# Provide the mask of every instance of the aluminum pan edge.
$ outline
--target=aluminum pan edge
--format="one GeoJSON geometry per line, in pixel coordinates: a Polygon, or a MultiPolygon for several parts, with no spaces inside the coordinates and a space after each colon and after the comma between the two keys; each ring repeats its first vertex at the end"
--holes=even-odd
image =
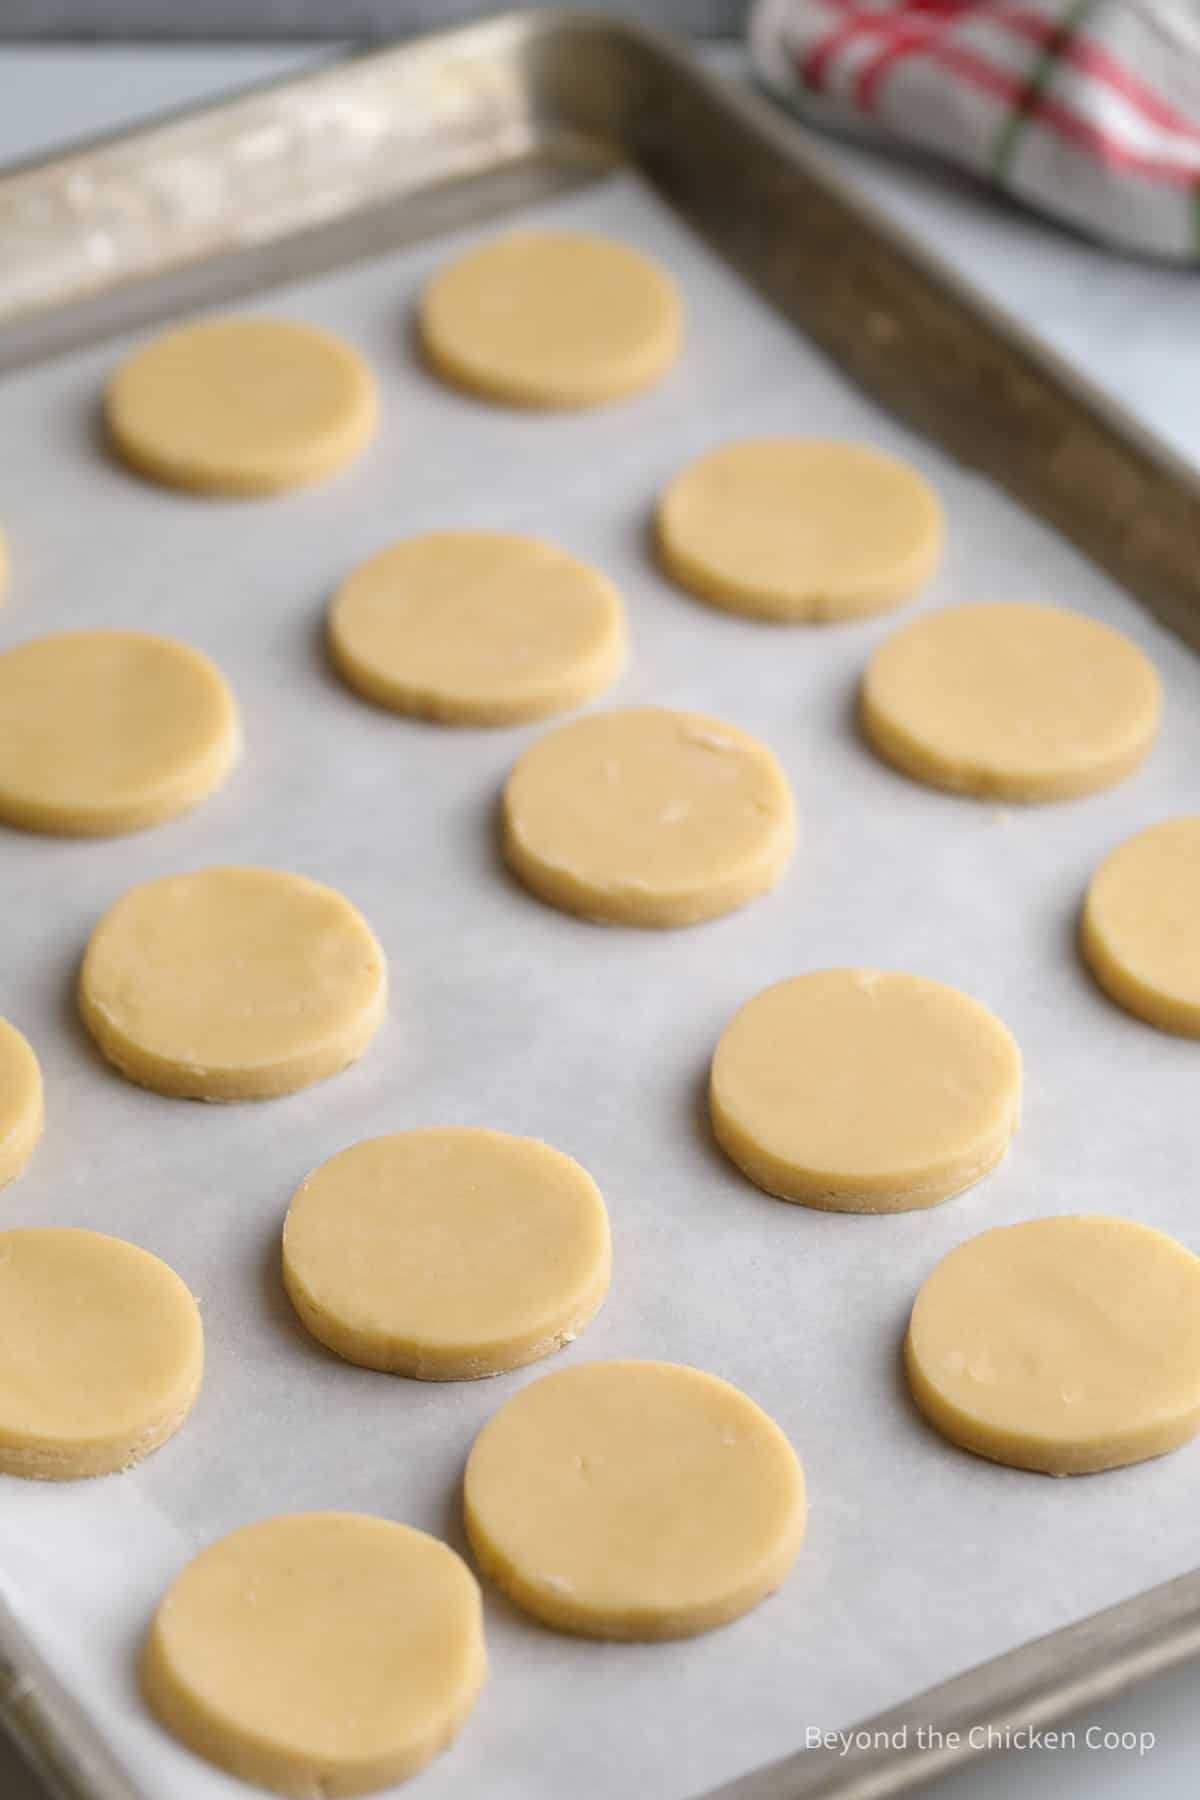
{"type": "Polygon", "coordinates": [[[979,1665],[849,1729],[863,1740],[847,1750],[821,1749],[800,1752],[753,1771],[707,1793],[701,1800],[891,1800],[973,1759],[997,1752],[1018,1728],[1051,1726],[1086,1707],[1097,1705],[1200,1654],[1200,1573],[1197,1569],[979,1665]],[[924,1742],[917,1741],[918,1726],[927,1729],[924,1742]]]}

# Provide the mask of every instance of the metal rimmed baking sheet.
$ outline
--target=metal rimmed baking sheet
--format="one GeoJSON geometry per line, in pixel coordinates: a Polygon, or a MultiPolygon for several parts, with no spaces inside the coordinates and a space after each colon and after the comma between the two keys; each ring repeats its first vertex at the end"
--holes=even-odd
{"type": "MultiPolygon", "coordinates": [[[[361,1505],[456,1535],[456,1478],[473,1430],[517,1381],[430,1391],[341,1367],[301,1336],[276,1285],[274,1245],[289,1192],[310,1165],[357,1136],[441,1116],[542,1134],[584,1159],[610,1198],[617,1250],[613,1297],[571,1356],[645,1354],[693,1360],[738,1380],[780,1418],[806,1457],[814,1496],[810,1544],[784,1594],[731,1630],[688,1646],[616,1649],[556,1640],[492,1601],[493,1686],[459,1747],[420,1782],[428,1795],[652,1792],[680,1800],[796,1749],[808,1724],[836,1728],[1190,1567],[1190,1454],[1095,1481],[1053,1484],[975,1463],[931,1439],[906,1407],[896,1341],[916,1283],[942,1250],[985,1224],[1052,1210],[1123,1209],[1189,1237],[1193,1049],[1122,1018],[1093,992],[1073,956],[1071,922],[1087,872],[1112,841],[1189,804],[1200,742],[1200,672],[1191,653],[1100,572],[962,463],[989,470],[1060,522],[1184,631],[1196,615],[1190,478],[794,157],[784,132],[652,36],[606,23],[504,21],[360,60],[11,177],[0,186],[8,318],[0,356],[31,365],[4,382],[4,511],[15,567],[0,643],[73,623],[139,623],[191,637],[223,662],[247,715],[247,760],[222,797],[163,831],[99,846],[5,836],[10,958],[6,1008],[35,1040],[49,1077],[47,1142],[5,1207],[12,1223],[91,1223],[165,1253],[201,1296],[209,1331],[209,1386],[189,1430],[135,1476],[89,1487],[0,1491],[0,1588],[50,1676],[80,1708],[140,1791],[207,1800],[229,1786],[169,1744],[142,1712],[133,1678],[136,1641],[157,1591],[193,1547],[248,1516],[298,1505],[361,1505]],[[371,712],[333,682],[316,645],[322,604],[348,564],[406,530],[458,521],[538,530],[614,573],[628,598],[636,658],[613,699],[693,703],[759,730],[784,757],[797,790],[804,841],[793,873],[775,897],[719,925],[667,937],[597,931],[544,912],[498,870],[491,829],[497,784],[527,733],[446,734],[371,712]],[[952,557],[925,605],[966,593],[1040,593],[1120,623],[1150,649],[1168,682],[1168,732],[1146,771],[1118,792],[1068,808],[1007,813],[920,791],[873,763],[849,723],[856,670],[888,623],[784,635],[698,607],[660,579],[647,556],[644,524],[657,485],[683,458],[719,438],[767,428],[866,436],[911,456],[936,480],[952,516],[952,557]],[[992,1003],[1018,1032],[1030,1064],[1026,1123],[1008,1164],[972,1197],[901,1221],[827,1220],[763,1200],[720,1162],[697,1120],[702,1067],[728,1011],[766,980],[833,959],[871,961],[945,976],[992,1003]],[[97,1064],[72,1021],[70,981],[87,928],[122,887],[154,873],[215,860],[278,861],[343,885],[374,922],[394,964],[394,1015],[375,1050],[343,1079],[269,1108],[197,1109],[138,1093],[97,1064]],[[329,486],[258,506],[200,502],[144,487],[106,462],[93,431],[102,377],[131,331],[234,296],[344,331],[375,360],[386,395],[383,433],[361,467],[329,486]],[[499,413],[436,387],[415,365],[406,337],[412,294],[439,259],[529,205],[542,217],[626,236],[672,268],[690,309],[688,357],[664,386],[618,409],[554,421],[499,413]],[[955,456],[912,434],[839,374],[788,321],[797,321],[955,456]]],[[[1196,1647],[1196,1580],[921,1706],[1034,1714],[1095,1697],[1196,1647]]],[[[894,1792],[919,1766],[895,1754],[865,1773],[849,1758],[758,1778],[757,1796],[894,1792]]]]}

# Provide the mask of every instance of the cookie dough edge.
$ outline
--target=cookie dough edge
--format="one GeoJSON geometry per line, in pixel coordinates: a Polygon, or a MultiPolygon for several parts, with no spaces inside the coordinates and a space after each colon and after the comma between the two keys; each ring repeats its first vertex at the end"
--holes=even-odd
{"type": "Polygon", "coordinates": [[[124,1078],[163,1097],[221,1103],[274,1099],[293,1093],[339,1073],[363,1055],[386,1018],[389,985],[386,955],[365,918],[354,908],[356,918],[368,934],[380,966],[380,979],[370,1003],[327,1043],[297,1051],[255,1071],[234,1068],[202,1069],[179,1063],[133,1042],[111,1019],[105,1007],[94,1000],[88,990],[89,963],[97,936],[110,916],[111,906],[93,929],[81,961],[76,989],[81,1021],[102,1055],[124,1078]]]}
{"type": "Polygon", "coordinates": [[[984,762],[968,760],[950,763],[890,717],[873,692],[871,659],[860,682],[857,711],[861,732],[868,746],[893,769],[924,786],[980,800],[1033,805],[1078,799],[1113,788],[1133,774],[1148,757],[1160,729],[1161,706],[1155,711],[1141,737],[1081,769],[1013,775],[984,762]]]}
{"type": "Polygon", "coordinates": [[[1091,878],[1079,915],[1078,946],[1085,965],[1101,992],[1128,1015],[1163,1032],[1190,1039],[1200,1039],[1200,1005],[1177,999],[1128,970],[1109,947],[1095,916],[1095,888],[1106,867],[1103,862],[1091,878]]]}
{"type": "MultiPolygon", "coordinates": [[[[664,1642],[699,1636],[737,1620],[780,1589],[795,1563],[806,1536],[808,1516],[807,1485],[803,1466],[790,1440],[774,1418],[736,1388],[737,1398],[754,1409],[762,1426],[782,1449],[795,1481],[795,1505],[788,1527],[758,1567],[731,1592],[678,1612],[657,1616],[651,1612],[622,1612],[600,1618],[575,1603],[572,1593],[527,1580],[490,1539],[472,1499],[472,1473],[477,1449],[503,1408],[484,1424],[472,1444],[463,1477],[462,1514],[466,1537],[481,1574],[531,1616],[559,1632],[583,1638],[628,1642],[664,1642]]],[[[708,1379],[728,1388],[731,1384],[711,1375],[708,1379]]]]}
{"type": "Polygon", "coordinates": [[[905,1331],[903,1353],[905,1371],[912,1399],[927,1424],[947,1442],[986,1461],[1022,1471],[1058,1477],[1096,1474],[1157,1458],[1185,1445],[1200,1432],[1200,1405],[1164,1429],[1161,1423],[1127,1434],[1118,1448],[1109,1438],[1068,1445],[1048,1443],[1043,1439],[1015,1437],[1003,1430],[989,1435],[942,1394],[920,1368],[913,1345],[913,1323],[920,1297],[919,1293],[905,1331]]]}
{"type": "Polygon", "coordinates": [[[710,1078],[709,1099],[714,1138],[725,1155],[752,1184],[771,1198],[821,1211],[876,1216],[928,1209],[961,1195],[998,1167],[1007,1153],[1019,1123],[1020,1093],[1003,1122],[986,1140],[979,1155],[952,1161],[930,1180],[899,1187],[883,1178],[866,1183],[848,1183],[818,1171],[797,1171],[769,1152],[760,1151],[722,1105],[710,1078]]]}
{"type": "Polygon", "coordinates": [[[530,893],[556,910],[590,923],[657,929],[671,929],[701,924],[734,913],[775,888],[788,870],[795,844],[794,828],[757,858],[751,868],[739,870],[710,885],[659,895],[626,884],[605,894],[573,877],[570,871],[548,864],[525,850],[518,835],[511,828],[506,806],[503,819],[503,850],[508,866],[530,893]]]}
{"type": "Polygon", "coordinates": [[[0,1188],[8,1186],[24,1173],[43,1134],[45,1118],[44,1082],[39,1060],[32,1046],[22,1032],[8,1020],[0,1020],[0,1034],[10,1035],[13,1045],[29,1079],[29,1103],[8,1133],[0,1143],[0,1188]]]}
{"type": "Polygon", "coordinates": [[[619,594],[617,627],[585,663],[550,676],[522,695],[503,696],[448,695],[421,684],[383,675],[341,639],[337,627],[338,590],[330,607],[325,636],[328,659],[335,672],[353,693],[386,711],[444,726],[460,728],[496,728],[535,722],[576,708],[604,693],[622,673],[629,659],[629,639],[619,594]]]}
{"type": "Polygon", "coordinates": [[[610,1236],[607,1255],[595,1279],[548,1333],[527,1331],[470,1353],[432,1350],[409,1341],[400,1341],[379,1330],[366,1342],[363,1335],[330,1314],[319,1302],[288,1260],[285,1218],[281,1264],[284,1289],[301,1323],[314,1339],[347,1363],[396,1376],[429,1382],[451,1382],[484,1379],[512,1372],[549,1356],[573,1342],[597,1314],[609,1291],[612,1262],[610,1236]]]}
{"type": "MultiPolygon", "coordinates": [[[[711,1128],[718,1147],[751,1183],[772,1198],[822,1211],[874,1216],[929,1209],[968,1191],[1003,1162],[1019,1127],[1023,1100],[1024,1064],[1019,1044],[1005,1023],[978,1001],[971,1001],[1006,1038],[1014,1059],[1015,1080],[995,1125],[970,1156],[949,1157],[932,1176],[897,1186],[897,1179],[880,1176],[853,1182],[814,1170],[797,1170],[770,1151],[760,1149],[719,1095],[720,1038],[710,1064],[707,1093],[711,1128]]],[[[753,995],[726,1023],[721,1039],[758,996],[753,995]]]]}
{"type": "MultiPolygon", "coordinates": [[[[102,410],[107,441],[116,458],[133,472],[175,490],[201,497],[238,499],[268,496],[311,485],[339,472],[355,460],[375,435],[379,419],[378,387],[372,366],[356,347],[334,334],[305,324],[299,329],[321,340],[352,375],[355,394],[350,413],[338,428],[327,434],[320,448],[288,452],[273,459],[272,470],[220,467],[217,459],[172,455],[147,446],[139,433],[126,422],[119,390],[124,366],[140,353],[133,350],[110,375],[103,394],[102,410]]],[[[151,338],[139,349],[149,349],[160,340],[151,338]]]]}
{"type": "Polygon", "coordinates": [[[160,1266],[173,1280],[186,1301],[185,1312],[194,1330],[194,1354],[167,1406],[135,1435],[113,1434],[84,1448],[63,1450],[61,1446],[43,1439],[37,1444],[18,1445],[0,1440],[0,1474],[48,1482],[65,1482],[127,1472],[163,1446],[184,1426],[199,1397],[204,1381],[205,1351],[203,1324],[196,1299],[173,1267],[138,1246],[128,1245],[160,1266]]]}
{"type": "Polygon", "coordinates": [[[654,542],[659,567],[676,586],[726,613],[774,624],[826,624],[851,623],[891,612],[915,599],[936,574],[944,553],[945,529],[942,514],[928,542],[914,550],[896,579],[860,590],[853,598],[833,599],[827,594],[806,590],[784,598],[776,591],[737,583],[711,572],[703,560],[690,554],[675,538],[666,520],[671,483],[658,500],[655,513],[654,542]]]}
{"type": "Polygon", "coordinates": [[[615,1642],[667,1642],[700,1636],[737,1620],[777,1592],[788,1577],[802,1546],[806,1525],[806,1509],[802,1504],[791,1534],[781,1541],[770,1558],[734,1592],[704,1606],[689,1607],[685,1612],[657,1616],[650,1613],[624,1613],[601,1619],[571,1604],[571,1597],[524,1579],[490,1543],[471,1505],[464,1486],[464,1528],[480,1573],[526,1613],[555,1630],[574,1637],[615,1642]]]}
{"type": "Polygon", "coordinates": [[[756,751],[767,758],[783,805],[776,829],[749,864],[724,874],[719,881],[659,894],[627,882],[605,892],[574,876],[568,868],[549,863],[526,848],[511,821],[511,791],[525,758],[519,758],[506,779],[501,802],[501,836],[504,861],[528,892],[555,909],[590,923],[662,929],[684,927],[704,923],[737,911],[778,887],[790,867],[798,842],[796,807],[790,783],[779,759],[765,745],[755,744],[756,751]]]}
{"type": "Polygon", "coordinates": [[[29,802],[0,789],[0,823],[35,835],[82,839],[120,837],[148,830],[192,812],[216,793],[240,761],[243,747],[242,730],[231,688],[213,664],[229,706],[223,731],[201,758],[163,784],[152,794],[125,801],[111,801],[91,809],[85,817],[72,806],[29,802]]]}
{"type": "Polygon", "coordinates": [[[436,305],[436,290],[441,277],[454,270],[463,257],[451,261],[433,274],[417,299],[414,316],[414,338],[428,370],[455,389],[491,403],[532,412],[567,412],[597,408],[626,399],[657,384],[669,371],[680,355],[683,339],[683,307],[678,287],[650,258],[634,252],[651,272],[665,302],[661,329],[628,360],[624,375],[599,381],[586,373],[576,375],[571,383],[538,381],[526,375],[499,372],[448,346],[430,317],[436,305]]]}
{"type": "Polygon", "coordinates": [[[478,400],[531,413],[565,413],[597,409],[628,399],[656,385],[669,372],[679,353],[682,333],[677,329],[673,339],[666,336],[633,360],[621,378],[600,383],[585,378],[551,388],[518,375],[499,376],[490,371],[481,371],[470,358],[456,356],[429,327],[423,306],[418,306],[416,336],[419,349],[429,370],[447,385],[478,400]]]}
{"type": "Polygon", "coordinates": [[[355,1771],[314,1771],[308,1760],[277,1744],[244,1736],[212,1712],[195,1692],[175,1677],[163,1642],[162,1613],[171,1589],[158,1604],[143,1642],[137,1673],[142,1697],[154,1717],[187,1749],[236,1777],[297,1800],[324,1800],[373,1792],[416,1775],[452,1745],[466,1725],[485,1688],[489,1671],[483,1627],[482,1597],[470,1569],[461,1564],[473,1587],[476,1621],[474,1666],[457,1704],[419,1746],[403,1758],[385,1754],[364,1761],[355,1771]]]}

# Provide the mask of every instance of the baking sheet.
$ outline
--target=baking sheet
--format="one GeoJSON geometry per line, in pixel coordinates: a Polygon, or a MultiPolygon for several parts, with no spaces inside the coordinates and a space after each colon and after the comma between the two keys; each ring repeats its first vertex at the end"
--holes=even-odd
{"type": "Polygon", "coordinates": [[[244,710],[246,757],[228,786],[194,815],[132,839],[80,843],[3,834],[7,937],[2,1011],[31,1035],[47,1074],[47,1135],[27,1175],[3,1197],[5,1224],[82,1224],[126,1236],[167,1258],[201,1299],[209,1348],[205,1391],[185,1431],[133,1474],[60,1488],[0,1479],[0,1588],[48,1658],[151,1796],[208,1800],[246,1790],[176,1747],[140,1707],[136,1649],[160,1590],[198,1547],[240,1523],[278,1510],[347,1506],[399,1518],[461,1543],[458,1480],[474,1432],[508,1396],[554,1363],[484,1383],[426,1387],[343,1365],[305,1336],[279,1287],[277,1241],[289,1195],[312,1165],[366,1134],[435,1122],[478,1123],[541,1136],[582,1160],[606,1194],[615,1234],[613,1292],[566,1359],[641,1355],[695,1362],[741,1385],[779,1420],[805,1460],[812,1506],[807,1544],[784,1591],[732,1627],[693,1642],[602,1646],[548,1633],[487,1592],[492,1681],[458,1745],[419,1779],[424,1800],[687,1797],[992,1655],[1194,1565],[1198,1450],[1100,1477],[1061,1483],[994,1467],[949,1448],[922,1424],[907,1399],[898,1362],[902,1326],[920,1279],[947,1249],[986,1226],[1055,1211],[1124,1211],[1197,1244],[1193,1191],[1200,1136],[1195,1047],[1129,1020],[1094,991],[1073,950],[1073,919],[1090,870],[1111,845],[1146,823],[1194,805],[1200,754],[1200,662],[1070,549],[1008,501],[876,412],[629,176],[540,207],[540,221],[612,232],[660,257],[684,289],[688,353],[660,388],[611,409],[571,416],[510,415],[439,387],[411,356],[408,310],[424,276],[480,229],[264,297],[257,307],[341,330],[372,358],[382,379],[383,428],[358,466],[322,487],[253,503],[198,500],[145,485],[107,461],[97,432],[97,394],[119,344],[8,381],[1,392],[0,495],[14,566],[0,644],[76,624],[135,625],[184,635],[219,659],[244,710]],[[593,561],[616,578],[629,603],[633,662],[601,705],[657,701],[703,708],[761,733],[782,758],[796,789],[802,842],[778,891],[726,920],[672,934],[603,929],[546,910],[507,877],[496,855],[497,792],[512,759],[540,730],[453,732],[375,711],[337,684],[320,650],[324,605],[350,565],[405,532],[458,524],[534,531],[593,561]],[[923,790],[874,761],[852,724],[855,677],[895,620],[793,630],[723,616],[671,588],[647,554],[650,503],[680,462],[719,440],[769,430],[859,436],[912,457],[944,495],[952,531],[947,565],[920,606],[982,596],[1049,598],[1109,619],[1151,652],[1167,684],[1167,728],[1147,767],[1115,792],[1064,806],[1008,810],[923,790]],[[727,1016],[762,985],[807,968],[850,961],[907,969],[959,984],[1005,1017],[1027,1056],[1025,1121],[1005,1164],[973,1192],[933,1212],[874,1219],[822,1215],[766,1199],[725,1163],[708,1138],[702,1101],[707,1058],[727,1016]],[[360,1064],[331,1082],[261,1106],[200,1107],[143,1093],[107,1070],[76,1023],[72,993],[79,952],[96,917],[132,882],[216,861],[275,863],[332,882],[365,910],[393,972],[390,1019],[360,1064]]]}

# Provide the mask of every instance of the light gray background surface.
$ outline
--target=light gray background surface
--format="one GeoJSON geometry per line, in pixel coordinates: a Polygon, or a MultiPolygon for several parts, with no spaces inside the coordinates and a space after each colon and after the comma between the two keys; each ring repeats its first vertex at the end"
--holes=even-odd
{"type": "MultiPolygon", "coordinates": [[[[890,209],[924,232],[1003,300],[1017,307],[1053,342],[1132,402],[1200,463],[1200,343],[1196,327],[1196,278],[1119,263],[994,205],[985,204],[971,189],[927,175],[897,170],[865,151],[837,151],[830,154],[890,209]]],[[[305,53],[208,49],[185,52],[107,51],[10,51],[0,55],[0,158],[30,153],[57,141],[295,67],[305,53]]],[[[1200,1674],[1184,1671],[1094,1718],[1077,1722],[1080,1747],[1073,1756],[1042,1752],[951,1778],[938,1793],[982,1800],[1013,1792],[1066,1797],[1132,1795],[1167,1800],[1194,1794],[1200,1762],[1200,1674]],[[1088,1726],[1155,1734],[1151,1754],[1088,1749],[1083,1736],[1088,1726]]],[[[35,1792],[14,1769],[0,1760],[0,1797],[16,1800],[35,1792]]]]}
{"type": "MultiPolygon", "coordinates": [[[[407,31],[426,29],[497,10],[488,0],[0,0],[0,35],[34,38],[52,37],[228,39],[331,38],[343,40],[391,37],[407,31]]],[[[738,32],[749,0],[590,0],[596,10],[630,15],[676,28],[711,34],[738,32]]],[[[522,0],[530,9],[555,5],[559,0],[522,0]]]]}

